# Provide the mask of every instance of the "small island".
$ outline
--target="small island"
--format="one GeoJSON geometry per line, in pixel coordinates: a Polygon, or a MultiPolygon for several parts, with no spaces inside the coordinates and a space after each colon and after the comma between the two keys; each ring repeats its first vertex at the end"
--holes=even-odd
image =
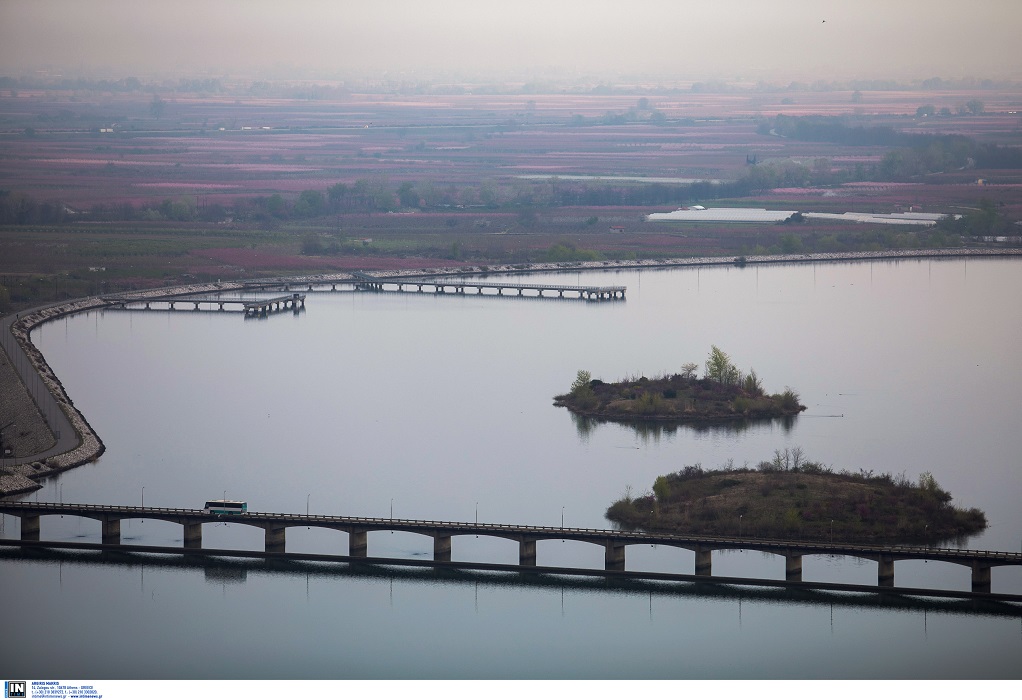
{"type": "Polygon", "coordinates": [[[763,461],[754,468],[728,466],[714,470],[704,470],[700,465],[688,466],[678,472],[658,477],[649,493],[633,498],[629,492],[609,507],[605,516],[621,528],[682,534],[810,540],[838,542],[936,544],[943,541],[956,540],[981,532],[988,525],[984,513],[976,508],[964,509],[952,505],[952,496],[938,485],[931,473],[924,472],[915,484],[902,475],[838,471],[806,459],[800,447],[776,452],[772,461],[763,461]]]}
{"type": "Polygon", "coordinates": [[[676,422],[723,422],[747,419],[772,419],[796,415],[805,409],[797,392],[788,387],[782,394],[767,395],[754,369],[746,375],[732,363],[730,357],[716,346],[712,346],[703,378],[696,377],[697,364],[691,363],[683,364],[681,373],[650,378],[644,376],[611,383],[592,378],[588,371],[580,370],[568,393],[554,397],[554,405],[565,407],[574,413],[585,417],[622,421],[650,420],[676,422]]]}

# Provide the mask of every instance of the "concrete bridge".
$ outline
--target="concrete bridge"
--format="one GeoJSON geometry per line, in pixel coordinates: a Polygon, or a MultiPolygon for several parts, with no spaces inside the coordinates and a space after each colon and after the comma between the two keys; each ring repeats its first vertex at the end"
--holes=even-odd
{"type": "Polygon", "coordinates": [[[897,560],[921,559],[949,562],[970,568],[972,572],[972,592],[991,593],[991,568],[1010,565],[1022,566],[1022,553],[912,546],[824,543],[747,538],[671,535],[592,529],[495,524],[253,512],[221,515],[207,514],[202,510],[103,505],[14,502],[0,501],[0,513],[20,518],[20,542],[40,542],[40,518],[46,515],[71,515],[94,519],[101,523],[102,542],[109,545],[120,545],[120,524],[122,520],[146,518],[173,522],[183,526],[184,550],[202,550],[202,524],[220,522],[243,524],[264,529],[265,552],[282,553],[286,551],[286,528],[291,527],[320,527],[348,533],[348,557],[368,558],[368,534],[373,531],[395,531],[421,534],[433,538],[433,561],[451,562],[453,537],[465,535],[492,536],[519,542],[519,567],[536,567],[537,544],[543,540],[561,539],[591,543],[605,548],[605,570],[625,571],[625,550],[628,545],[662,545],[686,549],[695,552],[695,576],[712,577],[712,552],[719,550],[747,549],[775,554],[784,558],[785,582],[802,582],[802,557],[808,555],[841,555],[876,561],[878,565],[878,588],[894,588],[894,567],[897,560]]]}
{"type": "Polygon", "coordinates": [[[162,310],[175,311],[178,304],[186,305],[191,304],[193,311],[206,310],[226,311],[230,307],[237,306],[248,317],[264,317],[271,313],[287,310],[297,311],[305,305],[306,295],[299,293],[291,293],[268,298],[226,298],[219,296],[199,296],[181,295],[159,296],[120,294],[122,295],[100,297],[109,309],[162,310]]]}
{"type": "Polygon", "coordinates": [[[365,290],[421,293],[430,292],[437,294],[451,293],[458,294],[466,294],[466,289],[473,289],[475,294],[495,293],[501,297],[506,291],[515,292],[517,296],[526,296],[526,291],[531,296],[555,298],[575,298],[593,301],[610,300],[624,300],[626,287],[622,286],[570,286],[534,283],[526,284],[474,281],[446,281],[438,279],[391,278],[374,276],[361,272],[355,272],[351,274],[356,280],[356,288],[365,290]]]}

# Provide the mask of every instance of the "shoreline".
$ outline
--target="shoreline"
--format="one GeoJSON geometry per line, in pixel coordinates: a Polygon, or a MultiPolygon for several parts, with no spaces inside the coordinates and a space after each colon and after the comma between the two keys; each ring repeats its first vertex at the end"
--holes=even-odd
{"type": "MultiPolygon", "coordinates": [[[[21,364],[22,370],[3,373],[0,377],[0,393],[12,398],[10,403],[23,406],[20,413],[15,406],[16,417],[24,415],[32,403],[50,433],[54,446],[40,452],[19,455],[19,436],[7,436],[6,444],[14,445],[14,456],[0,460],[0,498],[43,488],[39,481],[63,471],[98,460],[105,450],[103,442],[67,394],[62,384],[31,340],[31,331],[47,322],[75,314],[105,308],[107,304],[99,297],[93,296],[35,308],[0,318],[0,344],[12,369],[21,364]]],[[[853,262],[929,258],[1021,257],[1022,248],[1005,249],[950,249],[730,257],[714,257],[550,263],[531,263],[496,265],[467,265],[438,268],[400,269],[387,272],[387,277],[427,277],[469,275],[474,276],[627,269],[833,262],[853,262]]],[[[355,280],[350,272],[308,275],[283,275],[271,278],[166,287],[131,293],[136,297],[238,291],[260,285],[312,284],[355,280]]]]}

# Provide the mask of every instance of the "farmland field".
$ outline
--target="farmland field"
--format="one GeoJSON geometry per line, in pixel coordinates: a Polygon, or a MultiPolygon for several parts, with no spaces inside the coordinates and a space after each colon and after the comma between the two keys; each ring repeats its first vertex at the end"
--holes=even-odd
{"type": "Polygon", "coordinates": [[[9,291],[8,307],[106,289],[287,272],[494,262],[786,252],[984,244],[1017,236],[1022,213],[1022,169],[965,165],[893,180],[876,176],[892,147],[784,138],[768,128],[776,115],[838,117],[851,128],[891,128],[907,136],[956,135],[1015,154],[1022,145],[1022,87],[922,91],[764,90],[748,86],[713,92],[694,86],[665,88],[635,85],[609,93],[525,94],[517,86],[497,93],[458,85],[447,94],[360,93],[341,88],[238,86],[215,93],[45,88],[0,89],[0,281],[9,291]],[[924,211],[950,214],[992,210],[1000,222],[990,236],[887,232],[873,225],[817,221],[797,228],[755,224],[677,224],[646,222],[644,215],[693,204],[840,212],[924,211]],[[800,173],[760,188],[734,186],[756,169],[800,173]],[[920,105],[934,105],[945,113],[918,115],[920,105]]]}

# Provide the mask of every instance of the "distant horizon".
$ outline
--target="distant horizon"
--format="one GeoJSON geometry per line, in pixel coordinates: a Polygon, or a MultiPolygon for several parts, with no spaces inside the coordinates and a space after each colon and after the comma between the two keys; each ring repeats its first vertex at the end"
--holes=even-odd
{"type": "Polygon", "coordinates": [[[379,0],[371,4],[340,0],[296,0],[288,5],[268,0],[177,0],[173,3],[140,3],[129,0],[3,0],[0,4],[0,74],[19,77],[50,69],[70,78],[128,76],[153,78],[210,77],[282,81],[361,79],[449,80],[454,82],[535,81],[561,79],[758,82],[949,79],[1022,80],[1022,44],[1015,36],[1022,21],[1022,5],[1012,0],[901,0],[893,4],[882,0],[718,0],[713,3],[635,0],[626,4],[615,0],[488,0],[379,0]]]}
{"type": "Polygon", "coordinates": [[[306,70],[258,72],[237,72],[215,73],[207,71],[179,72],[128,72],[99,69],[85,70],[49,65],[18,74],[0,67],[0,79],[45,84],[57,81],[114,82],[136,79],[144,85],[180,81],[216,80],[228,83],[264,83],[281,86],[290,84],[343,85],[358,82],[370,84],[414,83],[418,85],[476,87],[521,85],[525,93],[543,94],[545,90],[555,91],[570,87],[580,88],[591,85],[613,90],[638,90],[652,93],[657,90],[677,91],[699,86],[706,92],[724,90],[745,91],[766,90],[789,91],[840,90],[860,90],[877,91],[919,88],[926,89],[995,89],[1010,86],[1022,86],[1022,71],[1018,76],[997,78],[984,75],[926,75],[898,77],[880,75],[857,78],[809,79],[797,76],[776,76],[772,78],[748,76],[738,76],[728,79],[717,76],[683,77],[649,73],[617,74],[575,74],[548,72],[542,75],[509,73],[488,75],[463,75],[447,73],[421,73],[385,71],[354,74],[317,75],[306,70]],[[922,85],[935,80],[941,83],[936,86],[922,85]]]}

